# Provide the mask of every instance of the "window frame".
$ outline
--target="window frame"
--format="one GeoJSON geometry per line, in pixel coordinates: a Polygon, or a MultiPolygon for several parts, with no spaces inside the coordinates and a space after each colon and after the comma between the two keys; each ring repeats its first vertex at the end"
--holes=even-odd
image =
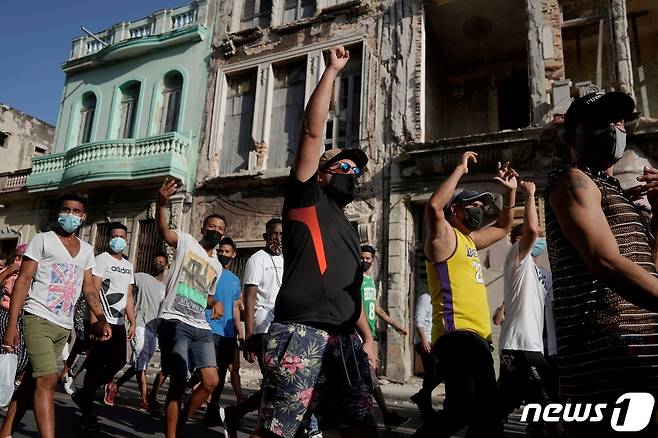
{"type": "Polygon", "coordinates": [[[95,93],[91,92],[87,92],[82,95],[82,100],[79,115],[80,116],[77,143],[79,145],[85,144],[91,142],[92,140],[96,109],[98,105],[98,99],[95,93]],[[85,106],[85,98],[90,95],[94,97],[93,106],[85,106]]]}
{"type": "MultiPolygon", "coordinates": [[[[359,103],[358,126],[358,133],[353,136],[354,140],[351,146],[356,147],[363,143],[368,131],[367,104],[370,58],[367,43],[363,35],[351,35],[344,37],[296,48],[282,53],[278,53],[225,65],[218,72],[214,90],[214,97],[208,156],[209,160],[214,161],[220,157],[225,146],[223,140],[225,115],[227,110],[228,94],[228,86],[227,77],[251,74],[250,70],[256,70],[256,86],[252,130],[252,138],[255,145],[263,144],[270,145],[270,124],[274,83],[273,66],[302,58],[306,59],[306,69],[304,104],[307,103],[324,70],[324,52],[339,43],[347,47],[359,46],[362,55],[359,103]]],[[[211,171],[212,177],[218,177],[242,174],[252,174],[264,171],[273,176],[281,174],[290,167],[276,169],[268,168],[266,160],[261,160],[257,150],[252,150],[250,154],[248,170],[234,173],[222,173],[221,166],[215,165],[211,171]]]]}
{"type": "Polygon", "coordinates": [[[287,25],[306,18],[312,17],[317,10],[318,10],[319,2],[315,0],[280,0],[282,4],[281,5],[281,11],[279,23],[281,25],[287,25]],[[292,19],[286,20],[286,12],[293,8],[286,8],[286,4],[289,2],[295,2],[294,15],[292,19]],[[312,9],[308,15],[304,16],[304,9],[305,3],[308,7],[309,3],[312,9]]]}
{"type": "Polygon", "coordinates": [[[141,82],[137,81],[123,85],[120,90],[119,113],[119,131],[118,136],[122,139],[136,138],[138,110],[142,88],[141,82]],[[127,90],[134,87],[136,87],[136,93],[132,94],[128,94],[127,90]]]}
{"type": "Polygon", "coordinates": [[[163,79],[161,97],[162,95],[162,103],[161,107],[159,125],[158,129],[160,134],[177,131],[179,127],[182,107],[182,99],[184,83],[184,77],[180,72],[173,70],[165,75],[163,79]],[[167,78],[173,76],[177,76],[180,81],[179,86],[171,87],[167,87],[167,78]],[[174,102],[172,105],[172,99],[174,102]]]}

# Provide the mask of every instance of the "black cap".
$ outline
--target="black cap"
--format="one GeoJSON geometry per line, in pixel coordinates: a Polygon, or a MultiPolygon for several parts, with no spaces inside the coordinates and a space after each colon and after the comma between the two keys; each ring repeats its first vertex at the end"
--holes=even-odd
{"type": "Polygon", "coordinates": [[[463,204],[472,202],[480,200],[484,205],[489,205],[493,203],[495,199],[493,194],[489,192],[479,192],[472,190],[463,190],[459,191],[459,189],[456,191],[448,205],[449,206],[453,204],[463,204]]]}
{"type": "Polygon", "coordinates": [[[588,94],[574,100],[569,107],[565,115],[564,124],[565,133],[569,135],[574,133],[577,126],[581,123],[590,124],[596,126],[601,126],[613,122],[630,119],[633,114],[635,103],[632,97],[622,92],[614,91],[606,93],[600,92],[588,94]]]}
{"type": "Polygon", "coordinates": [[[319,165],[320,170],[324,170],[329,166],[343,159],[349,159],[354,162],[357,167],[364,169],[368,162],[368,157],[363,150],[355,148],[348,148],[340,149],[336,148],[334,149],[330,149],[324,152],[320,158],[319,165]]]}

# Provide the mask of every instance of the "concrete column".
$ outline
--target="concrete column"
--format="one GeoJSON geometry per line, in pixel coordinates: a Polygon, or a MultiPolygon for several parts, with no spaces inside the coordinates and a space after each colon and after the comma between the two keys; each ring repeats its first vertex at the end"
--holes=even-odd
{"type": "Polygon", "coordinates": [[[408,330],[409,335],[405,338],[387,325],[386,337],[385,374],[388,378],[397,381],[406,381],[413,373],[411,360],[412,354],[410,341],[413,337],[413,331],[411,327],[411,311],[409,307],[411,288],[410,279],[413,260],[413,251],[410,252],[410,245],[413,241],[413,219],[401,193],[392,193],[390,197],[390,210],[388,228],[387,269],[387,282],[385,302],[381,302],[392,318],[408,330]]]}
{"type": "Polygon", "coordinates": [[[541,0],[526,0],[527,19],[528,31],[528,42],[527,46],[528,56],[529,91],[532,109],[531,122],[542,124],[549,109],[548,96],[546,92],[545,75],[546,75],[542,45],[543,29],[544,25],[543,21],[541,0]]]}
{"type": "Polygon", "coordinates": [[[628,28],[626,0],[608,0],[608,12],[611,45],[613,72],[613,85],[616,90],[626,93],[634,97],[633,80],[630,41],[628,33],[628,28]]]}

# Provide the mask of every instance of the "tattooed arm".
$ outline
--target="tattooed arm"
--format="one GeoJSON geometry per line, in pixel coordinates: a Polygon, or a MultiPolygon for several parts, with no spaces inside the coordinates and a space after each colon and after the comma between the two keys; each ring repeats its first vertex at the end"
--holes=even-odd
{"type": "Polygon", "coordinates": [[[613,235],[601,206],[601,195],[599,190],[591,179],[580,170],[572,168],[558,180],[549,197],[549,203],[555,213],[562,231],[567,239],[580,255],[595,279],[614,290],[630,302],[652,311],[658,311],[658,280],[646,270],[620,254],[616,239],[613,235]]]}
{"type": "Polygon", "coordinates": [[[100,303],[100,288],[95,284],[91,269],[87,269],[84,273],[83,282],[83,294],[92,316],[92,324],[91,326],[92,338],[103,341],[110,339],[112,335],[111,328],[107,322],[100,303]]]}

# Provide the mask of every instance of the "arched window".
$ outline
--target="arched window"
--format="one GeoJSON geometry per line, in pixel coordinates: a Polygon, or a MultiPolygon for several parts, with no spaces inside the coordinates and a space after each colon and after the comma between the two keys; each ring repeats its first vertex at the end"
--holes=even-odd
{"type": "Polygon", "coordinates": [[[164,81],[161,117],[160,122],[160,132],[163,133],[176,131],[178,129],[181,101],[181,97],[183,82],[183,77],[179,72],[174,71],[165,75],[164,81]]]}
{"type": "Polygon", "coordinates": [[[121,89],[120,113],[121,121],[119,134],[119,138],[133,138],[135,133],[134,134],[137,113],[138,101],[140,93],[140,83],[135,81],[124,85],[121,89]]]}
{"type": "Polygon", "coordinates": [[[93,92],[86,92],[82,98],[82,103],[80,111],[80,122],[78,140],[78,144],[83,144],[91,142],[91,136],[97,99],[93,92]]]}

